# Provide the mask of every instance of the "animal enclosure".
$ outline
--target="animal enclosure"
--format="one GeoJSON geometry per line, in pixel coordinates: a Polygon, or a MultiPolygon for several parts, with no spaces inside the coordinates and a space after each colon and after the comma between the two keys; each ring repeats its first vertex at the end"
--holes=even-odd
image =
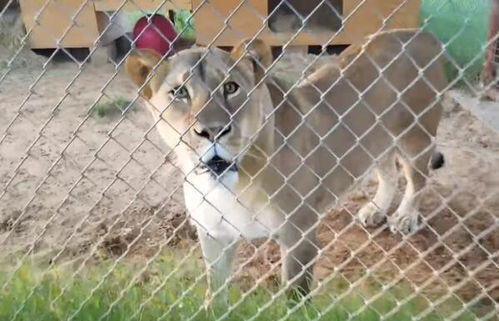
{"type": "MultiPolygon", "coordinates": [[[[180,9],[185,1],[105,0],[84,1],[39,0],[0,3],[0,207],[0,320],[14,321],[91,320],[108,321],[191,320],[420,320],[499,321],[499,133],[475,115],[484,89],[479,85],[479,75],[487,47],[498,42],[497,35],[488,35],[490,7],[486,2],[413,0],[241,1],[193,0],[190,8],[198,47],[162,57],[153,65],[138,65],[145,80],[139,87],[129,75],[136,59],[158,55],[136,50],[133,37],[126,36],[132,47],[121,59],[110,61],[94,42],[105,29],[83,27],[83,21],[97,10],[110,15],[131,10],[145,14],[180,9]],[[274,180],[276,194],[267,193],[260,199],[270,199],[257,209],[249,207],[252,220],[262,224],[260,213],[284,185],[292,196],[288,201],[309,209],[307,213],[321,218],[310,229],[317,237],[317,255],[307,265],[314,266],[312,291],[295,301],[288,299],[287,284],[280,279],[288,256],[280,251],[281,240],[270,229],[267,236],[249,240],[248,231],[225,207],[226,203],[248,206],[245,190],[219,201],[211,196],[230,183],[223,179],[230,171],[257,183],[260,173],[246,174],[264,158],[274,180]],[[204,108],[221,108],[229,121],[217,135],[244,132],[238,112],[229,109],[232,96],[245,95],[237,105],[242,111],[263,86],[276,90],[257,99],[274,104],[260,114],[261,128],[250,134],[256,137],[271,126],[276,143],[275,153],[258,154],[258,147],[243,146],[239,152],[250,160],[205,159],[191,139],[198,136],[210,142],[211,129],[200,128],[204,108]],[[200,238],[218,233],[198,220],[197,207],[186,208],[186,187],[195,186],[192,176],[210,174],[216,183],[206,191],[201,191],[200,206],[209,204],[222,222],[241,235],[231,271],[218,290],[228,292],[226,305],[209,305],[204,294],[210,285],[200,238]],[[358,182],[320,212],[308,202],[313,191],[329,177],[330,171],[316,170],[331,161],[331,172],[367,162],[373,170],[334,176],[336,182],[358,182]],[[382,154],[405,149],[403,135],[420,127],[428,149],[392,163],[391,176],[384,182],[374,168],[382,162],[382,154]],[[280,53],[254,61],[259,47],[239,47],[244,55],[228,57],[227,47],[234,47],[245,38],[262,39],[271,47],[282,46],[280,53]],[[403,168],[435,146],[435,153],[418,172],[426,184],[421,190],[412,192],[403,168]],[[420,214],[416,226],[405,231],[392,223],[400,205],[418,199],[414,207],[420,214]],[[403,109],[408,120],[398,136],[389,131],[385,116],[395,108],[403,109]],[[200,102],[202,106],[187,130],[179,131],[176,116],[200,102]],[[178,154],[184,143],[198,154],[199,164],[186,172],[187,157],[178,154]],[[58,49],[38,56],[35,38],[43,34],[58,49]],[[446,85],[439,88],[434,80],[440,59],[445,62],[446,85]],[[358,215],[368,205],[384,214],[368,222],[358,215]],[[68,48],[79,47],[73,40],[91,48],[88,55],[74,57],[68,48]],[[383,184],[394,192],[392,202],[380,202],[379,191],[383,184]],[[320,45],[317,55],[289,49],[308,45],[320,45]],[[435,138],[422,124],[440,118],[435,138]],[[343,45],[347,48],[338,55],[327,54],[327,45],[343,45]],[[412,36],[395,36],[397,27],[416,28],[412,36]],[[298,97],[308,80],[318,87],[298,97]],[[333,114],[337,121],[326,130],[320,126],[333,114]],[[165,113],[163,118],[147,111],[151,104],[165,113]],[[392,73],[391,64],[408,67],[404,73],[392,73]],[[377,39],[386,39],[385,45],[371,49],[377,39]],[[449,27],[451,19],[455,28],[446,33],[437,27],[449,27]],[[283,106],[293,113],[276,117],[283,106]],[[306,133],[308,139],[296,141],[296,133],[306,133]],[[442,112],[427,116],[441,103],[442,112]],[[169,84],[182,77],[182,87],[169,84]],[[309,175],[296,177],[297,167],[309,175]],[[165,125],[177,128],[165,135],[165,125]],[[190,51],[196,59],[181,58],[190,51]],[[319,166],[311,160],[320,153],[319,166]],[[306,185],[312,176],[319,183],[306,185]],[[45,13],[57,11],[57,19],[45,13]],[[324,85],[321,80],[337,76],[324,85]],[[377,88],[383,89],[383,95],[375,95],[377,88]],[[424,97],[435,97],[429,104],[424,97]],[[434,40],[416,43],[421,38],[434,40]]],[[[300,230],[300,240],[311,238],[308,228],[300,230]]],[[[254,144],[253,137],[243,143],[254,144]]]]}
{"type": "Polygon", "coordinates": [[[401,4],[399,0],[370,0],[361,5],[359,0],[298,1],[292,0],[282,3],[278,0],[253,1],[213,0],[207,7],[202,0],[181,0],[169,1],[151,0],[125,1],[107,0],[91,1],[73,0],[65,1],[63,6],[57,2],[47,3],[43,0],[20,1],[24,23],[30,28],[29,43],[32,48],[55,48],[59,45],[70,48],[77,47],[93,47],[106,26],[98,22],[102,14],[119,10],[152,11],[163,10],[196,9],[194,25],[198,31],[197,43],[206,44],[211,42],[219,46],[236,46],[242,37],[249,37],[258,33],[271,45],[280,46],[289,41],[296,45],[322,45],[326,43],[345,45],[361,41],[363,37],[382,27],[384,18],[391,17],[387,23],[389,28],[414,28],[418,26],[420,0],[408,0],[401,4]],[[309,19],[300,33],[296,33],[305,19],[309,19]],[[333,39],[331,31],[340,31],[333,39]],[[224,19],[232,15],[236,16],[224,22],[224,19]],[[346,23],[342,28],[343,16],[346,23]],[[268,19],[263,25],[261,19],[268,19]],[[77,23],[70,28],[72,21],[77,23]]]}

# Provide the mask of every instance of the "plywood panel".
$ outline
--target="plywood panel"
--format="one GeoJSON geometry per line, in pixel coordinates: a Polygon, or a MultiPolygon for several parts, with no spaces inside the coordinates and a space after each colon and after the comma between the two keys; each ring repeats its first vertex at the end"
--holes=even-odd
{"type": "Polygon", "coordinates": [[[267,1],[257,0],[246,0],[240,6],[240,1],[224,0],[211,0],[207,2],[203,0],[193,0],[192,3],[195,14],[194,21],[198,43],[207,44],[216,38],[215,44],[232,46],[241,39],[251,37],[261,29],[263,24],[263,20],[266,16],[267,12],[267,1]]]}
{"type": "Polygon", "coordinates": [[[379,30],[399,28],[419,28],[419,13],[421,0],[349,0],[344,3],[344,10],[348,13],[344,16],[350,15],[345,22],[345,28],[342,34],[334,41],[340,43],[351,43],[357,41],[362,38],[379,30]],[[383,19],[387,19],[385,23],[383,19]]]}
{"type": "Polygon", "coordinates": [[[190,10],[192,6],[191,4],[191,0],[93,0],[96,11],[112,11],[122,7],[122,4],[124,10],[155,10],[159,7],[162,9],[183,9],[190,10]],[[125,3],[123,6],[124,1],[125,3]]]}
{"type": "MultiPolygon", "coordinates": [[[[417,28],[419,24],[419,12],[421,0],[344,0],[343,7],[344,17],[348,17],[345,22],[342,30],[335,36],[333,32],[321,31],[302,31],[289,43],[293,45],[340,44],[351,44],[380,29],[401,28],[417,28]]],[[[246,0],[244,6],[238,7],[239,1],[227,0],[211,0],[207,3],[203,0],[193,0],[193,9],[199,8],[194,17],[195,24],[198,35],[197,43],[208,44],[215,38],[214,44],[221,46],[233,46],[245,38],[253,37],[262,29],[263,19],[267,13],[267,0],[246,0]],[[226,30],[218,34],[225,27],[224,20],[237,8],[239,8],[233,18],[228,20],[226,30]]],[[[294,36],[290,34],[282,34],[272,33],[265,25],[258,37],[263,39],[272,45],[281,45],[289,41],[294,36]]]]}
{"type": "Polygon", "coordinates": [[[90,47],[98,36],[98,30],[93,3],[86,0],[20,0],[23,20],[27,30],[30,34],[29,40],[32,48],[57,48],[60,41],[60,47],[90,47]]]}

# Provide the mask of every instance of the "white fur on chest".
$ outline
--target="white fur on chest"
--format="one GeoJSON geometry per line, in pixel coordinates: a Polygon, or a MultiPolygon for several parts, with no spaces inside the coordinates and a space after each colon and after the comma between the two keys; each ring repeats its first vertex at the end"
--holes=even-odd
{"type": "Polygon", "coordinates": [[[190,214],[192,223],[198,227],[198,231],[202,233],[207,233],[216,238],[247,239],[253,239],[267,237],[272,233],[273,224],[271,211],[266,209],[255,211],[243,205],[231,191],[227,189],[224,185],[231,186],[237,182],[237,173],[229,173],[225,174],[222,182],[218,182],[208,173],[197,175],[193,173],[187,176],[184,185],[184,194],[186,206],[190,214]]]}

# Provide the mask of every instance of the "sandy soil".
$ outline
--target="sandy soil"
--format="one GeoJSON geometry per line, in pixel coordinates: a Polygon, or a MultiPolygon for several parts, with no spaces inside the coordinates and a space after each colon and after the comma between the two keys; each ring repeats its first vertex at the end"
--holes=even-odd
{"type": "MultiPolygon", "coordinates": [[[[29,253],[48,260],[91,256],[93,260],[126,254],[135,257],[151,257],[163,243],[172,248],[195,245],[195,233],[185,222],[185,214],[180,187],[181,178],[174,159],[157,135],[148,113],[137,102],[125,116],[98,118],[89,115],[89,109],[95,103],[118,98],[135,99],[135,89],[122,72],[109,65],[92,65],[79,68],[73,63],[48,64],[45,70],[31,65],[14,69],[8,73],[0,69],[0,127],[0,256],[29,253]]],[[[433,173],[422,204],[424,219],[422,230],[408,238],[390,234],[384,227],[367,230],[354,223],[354,215],[375,191],[375,183],[370,180],[327,216],[319,231],[325,254],[315,270],[320,280],[331,276],[331,271],[339,272],[346,281],[353,283],[369,271],[373,282],[397,281],[401,279],[436,299],[447,292],[465,301],[475,299],[489,311],[499,299],[499,135],[487,129],[471,115],[451,100],[446,100],[444,117],[438,136],[438,147],[446,156],[446,166],[433,173]]],[[[265,246],[246,245],[242,247],[239,264],[252,257],[240,279],[257,279],[278,262],[278,250],[273,244],[265,246]]],[[[267,279],[273,282],[277,272],[273,271],[267,279]]]]}

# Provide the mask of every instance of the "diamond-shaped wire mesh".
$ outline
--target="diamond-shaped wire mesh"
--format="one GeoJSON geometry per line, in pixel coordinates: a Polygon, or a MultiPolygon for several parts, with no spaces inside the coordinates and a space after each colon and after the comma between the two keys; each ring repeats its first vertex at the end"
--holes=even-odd
{"type": "Polygon", "coordinates": [[[499,320],[499,105],[480,99],[493,97],[499,81],[494,67],[498,40],[495,7],[489,1],[375,0],[171,0],[38,0],[28,1],[0,1],[0,320],[485,320],[499,320]],[[195,39],[184,37],[194,31],[195,39]]]}

